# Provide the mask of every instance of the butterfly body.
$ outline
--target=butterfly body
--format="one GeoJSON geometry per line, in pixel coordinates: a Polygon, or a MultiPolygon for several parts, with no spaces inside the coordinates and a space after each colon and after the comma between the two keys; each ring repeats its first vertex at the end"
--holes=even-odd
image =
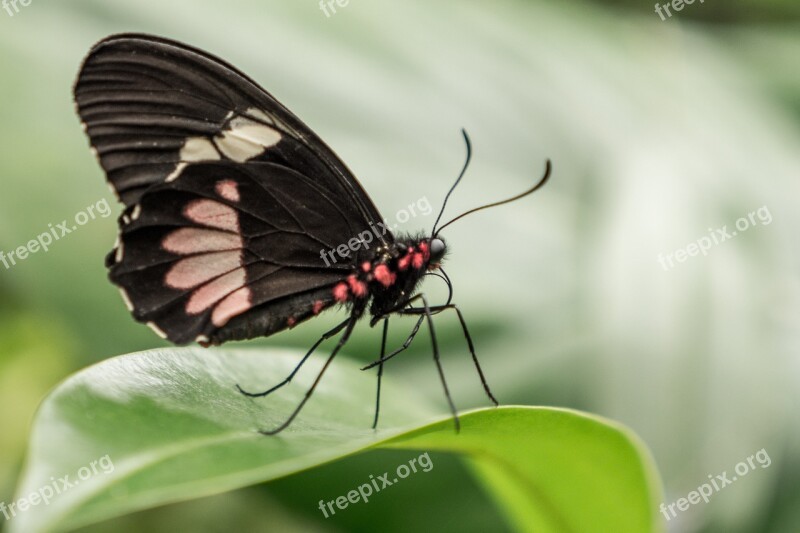
{"type": "MultiPolygon", "coordinates": [[[[441,245],[434,246],[438,253],[432,255],[429,237],[401,237],[390,246],[376,249],[361,260],[356,267],[328,290],[319,291],[314,298],[308,299],[312,306],[302,305],[288,308],[278,314],[286,317],[283,323],[266,320],[262,330],[258,331],[254,320],[250,317],[242,330],[244,338],[270,335],[282,330],[294,327],[304,321],[313,318],[328,308],[338,304],[347,308],[349,316],[359,318],[368,313],[372,318],[371,325],[393,313],[403,309],[420,284],[426,272],[436,270],[440,267],[444,249],[443,240],[437,239],[441,245]]],[[[206,346],[232,340],[229,338],[212,337],[207,340],[203,339],[201,343],[206,346]]]]}

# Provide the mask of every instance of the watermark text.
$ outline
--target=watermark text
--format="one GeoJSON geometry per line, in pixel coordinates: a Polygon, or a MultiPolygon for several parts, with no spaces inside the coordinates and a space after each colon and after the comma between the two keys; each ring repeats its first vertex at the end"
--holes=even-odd
{"type": "Polygon", "coordinates": [[[343,8],[348,5],[350,0],[320,0],[319,5],[321,11],[329,18],[337,13],[337,6],[343,8]]]}
{"type": "Polygon", "coordinates": [[[27,495],[19,498],[9,503],[0,502],[0,512],[4,515],[6,520],[10,520],[20,513],[42,504],[49,505],[51,501],[59,495],[101,473],[108,474],[114,471],[114,466],[109,454],[92,461],[88,465],[82,466],[73,478],[68,474],[60,478],[50,477],[50,483],[27,495]]]}
{"type": "MultiPolygon", "coordinates": [[[[375,238],[380,242],[381,237],[391,230],[398,227],[397,223],[390,226],[388,219],[374,223],[370,223],[370,227],[352,237],[348,241],[328,250],[320,249],[320,257],[327,267],[338,262],[339,259],[345,259],[350,257],[351,252],[356,252],[361,249],[368,249],[375,238]]],[[[405,223],[412,218],[421,214],[427,216],[433,211],[427,197],[423,197],[414,202],[410,203],[407,207],[398,211],[395,218],[398,223],[405,223]]]]}
{"type": "Polygon", "coordinates": [[[427,452],[396,467],[395,476],[391,480],[389,471],[377,477],[370,475],[369,481],[350,491],[346,494],[329,501],[319,500],[319,507],[325,518],[334,515],[337,509],[344,510],[350,505],[361,501],[368,503],[369,497],[394,484],[414,473],[419,471],[428,472],[432,470],[433,464],[427,452]]]}
{"type": "Polygon", "coordinates": [[[709,481],[699,486],[694,490],[688,493],[686,497],[682,497],[669,504],[661,503],[660,511],[668,521],[677,516],[677,512],[684,512],[692,505],[696,505],[702,501],[707,503],[714,494],[756,469],[757,464],[763,469],[771,466],[771,460],[766,450],[764,448],[749,456],[744,460],[736,464],[734,468],[735,475],[729,476],[727,471],[714,475],[708,475],[709,481]]]}
{"type": "Polygon", "coordinates": [[[25,7],[31,6],[32,0],[2,0],[2,7],[10,17],[12,17],[20,12],[20,6],[25,7]]]}
{"type": "Polygon", "coordinates": [[[106,199],[102,199],[74,215],[74,224],[70,225],[66,219],[59,223],[49,223],[47,230],[39,234],[35,239],[31,239],[27,243],[7,252],[0,250],[0,261],[7,270],[13,267],[20,261],[24,260],[30,255],[42,251],[47,252],[52,244],[94,219],[99,216],[106,219],[111,213],[111,209],[106,199]]]}
{"type": "Polygon", "coordinates": [[[770,224],[773,219],[768,207],[766,205],[736,220],[735,229],[729,229],[727,225],[716,229],[708,228],[709,234],[700,238],[684,247],[667,254],[662,253],[658,254],[658,261],[665,271],[669,270],[675,266],[675,261],[682,263],[686,261],[691,257],[701,254],[706,256],[711,248],[731,239],[741,233],[760,223],[765,226],[770,224]]]}
{"type": "MultiPolygon", "coordinates": [[[[670,6],[674,12],[679,12],[683,10],[685,6],[693,4],[696,0],[672,0],[671,2],[667,2],[663,5],[656,3],[655,6],[655,11],[660,17],[662,21],[664,21],[672,17],[673,13],[670,9],[670,6]]],[[[704,3],[704,0],[699,0],[700,5],[704,3]]]]}

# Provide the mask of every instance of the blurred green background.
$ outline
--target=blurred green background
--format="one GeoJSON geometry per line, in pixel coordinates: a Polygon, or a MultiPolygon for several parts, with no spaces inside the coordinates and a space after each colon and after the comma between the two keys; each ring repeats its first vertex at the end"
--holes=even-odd
{"type": "MultiPolygon", "coordinates": [[[[89,150],[71,102],[71,86],[83,56],[94,42],[116,31],[141,31],[175,38],[219,55],[251,75],[320,134],[352,168],[386,217],[424,196],[437,207],[463,161],[461,126],[469,130],[475,147],[472,167],[450,203],[449,214],[520,191],[540,175],[545,157],[554,161],[554,180],[532,199],[463,220],[445,232],[452,252],[448,269],[493,389],[501,402],[575,407],[616,419],[632,427],[655,453],[670,503],[764,447],[773,462],[668,522],[669,532],[788,532],[800,530],[800,401],[800,257],[797,236],[800,225],[800,4],[786,0],[693,3],[663,22],[648,2],[624,0],[609,2],[354,0],[327,17],[315,1],[35,1],[12,16],[0,10],[0,250],[8,252],[104,198],[114,206],[113,216],[93,220],[43,251],[0,271],[0,501],[11,501],[36,406],[49,389],[70,373],[107,357],[161,345],[161,340],[130,318],[102,264],[115,239],[118,209],[89,150]],[[666,271],[657,260],[764,206],[773,218],[666,271]]],[[[398,485],[389,493],[326,520],[317,508],[318,499],[345,493],[361,480],[407,460],[408,453],[381,450],[278,481],[203,500],[159,508],[90,527],[84,531],[377,531],[505,531],[501,515],[455,458],[433,453],[434,470],[398,485]]],[[[454,316],[438,320],[447,374],[459,409],[486,404],[454,316]]],[[[446,409],[425,340],[387,367],[387,379],[412,383],[446,409]]],[[[330,316],[250,345],[306,347],[339,317],[330,316]]],[[[365,360],[374,358],[380,333],[363,324],[347,352],[365,360]]],[[[400,342],[412,324],[397,319],[392,338],[400,342]]],[[[405,229],[429,228],[432,217],[411,219],[405,229]]],[[[440,285],[429,281],[425,291],[443,297],[440,285]]]]}

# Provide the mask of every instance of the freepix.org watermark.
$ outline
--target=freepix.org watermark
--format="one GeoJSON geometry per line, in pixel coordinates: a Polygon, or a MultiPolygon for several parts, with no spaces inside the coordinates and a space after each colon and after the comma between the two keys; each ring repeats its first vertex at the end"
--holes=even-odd
{"type": "Polygon", "coordinates": [[[339,259],[349,258],[351,252],[356,252],[361,249],[369,249],[374,239],[380,240],[381,236],[386,234],[391,229],[396,229],[399,224],[408,222],[412,218],[421,215],[427,216],[433,211],[427,197],[423,197],[412,203],[405,208],[398,211],[395,216],[396,223],[390,225],[387,218],[374,224],[370,223],[370,227],[342,244],[328,250],[320,249],[320,258],[324,261],[326,266],[337,263],[339,259]]]}
{"type": "Polygon", "coordinates": [[[2,0],[2,6],[6,13],[11,17],[20,12],[20,7],[26,7],[31,6],[32,0],[2,0]]]}
{"type": "MultiPolygon", "coordinates": [[[[673,0],[670,2],[666,2],[663,6],[656,2],[655,7],[655,12],[660,16],[662,21],[664,21],[672,17],[673,13],[670,9],[671,6],[674,12],[682,11],[685,6],[693,4],[696,0],[673,0]]],[[[699,0],[700,5],[704,3],[704,0],[699,0]]]]}
{"type": "Polygon", "coordinates": [[[367,504],[370,496],[406,478],[411,474],[419,471],[428,472],[432,470],[433,464],[427,452],[396,467],[395,476],[390,480],[390,473],[386,472],[378,477],[371,475],[369,481],[341,496],[329,501],[319,500],[319,508],[326,519],[336,513],[335,507],[342,511],[350,505],[362,501],[367,504]]]}
{"type": "Polygon", "coordinates": [[[736,220],[735,229],[728,229],[727,225],[716,229],[708,228],[709,234],[693,242],[666,255],[661,252],[658,256],[658,260],[664,270],[669,270],[675,266],[673,259],[679,263],[684,263],[688,258],[701,254],[705,257],[711,248],[722,243],[759,224],[768,225],[774,220],[766,205],[736,220]]]}
{"type": "Polygon", "coordinates": [[[320,11],[321,9],[328,19],[329,18],[337,13],[337,6],[343,8],[348,5],[350,0],[320,0],[319,5],[320,11]]]}
{"type": "Polygon", "coordinates": [[[106,199],[102,199],[74,215],[74,224],[70,226],[66,219],[57,224],[49,223],[47,230],[25,244],[7,252],[0,250],[0,261],[7,270],[16,265],[18,261],[24,260],[30,255],[42,251],[47,252],[52,244],[82,226],[95,219],[98,215],[102,218],[106,218],[111,215],[111,209],[106,199]]]}
{"type": "Polygon", "coordinates": [[[43,486],[37,490],[8,504],[0,501],[0,512],[4,515],[6,520],[10,520],[20,513],[42,504],[49,505],[52,500],[70,489],[99,474],[108,474],[114,471],[114,466],[109,454],[92,461],[88,465],[81,467],[72,479],[69,474],[60,478],[50,477],[51,483],[43,486]]]}
{"type": "Polygon", "coordinates": [[[771,460],[766,450],[763,448],[735,465],[734,469],[735,475],[729,476],[727,471],[714,475],[707,475],[710,481],[699,486],[685,496],[669,504],[661,503],[660,512],[669,520],[677,516],[676,507],[679,512],[687,511],[691,505],[696,505],[702,501],[708,503],[712,495],[742,478],[755,469],[758,464],[762,469],[771,466],[771,460]]]}

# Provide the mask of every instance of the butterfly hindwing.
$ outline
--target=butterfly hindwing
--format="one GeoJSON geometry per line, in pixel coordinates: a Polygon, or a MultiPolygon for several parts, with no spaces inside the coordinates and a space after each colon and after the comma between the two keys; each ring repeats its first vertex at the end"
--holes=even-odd
{"type": "MultiPolygon", "coordinates": [[[[125,34],[109,37],[94,46],[85,60],[74,89],[78,112],[111,186],[126,206],[133,206],[149,187],[176,178],[185,166],[202,161],[227,160],[241,163],[256,160],[272,162],[311,178],[332,197],[341,201],[351,217],[372,221],[380,220],[380,214],[351,172],[312,130],[251,79],[227,63],[203,51],[166,39],[146,35],[125,34]]],[[[393,240],[389,234],[380,238],[385,242],[393,240]]]]}
{"type": "Polygon", "coordinates": [[[193,341],[213,342],[267,335],[303,320],[334,303],[330,287],[345,278],[357,263],[356,253],[326,266],[320,252],[336,246],[343,235],[354,234],[358,229],[338,204],[312,180],[280,165],[258,162],[240,163],[221,161],[188,165],[177,179],[151,187],[120,219],[121,241],[108,258],[111,280],[120,287],[136,319],[149,325],[178,345],[193,341]]]}

